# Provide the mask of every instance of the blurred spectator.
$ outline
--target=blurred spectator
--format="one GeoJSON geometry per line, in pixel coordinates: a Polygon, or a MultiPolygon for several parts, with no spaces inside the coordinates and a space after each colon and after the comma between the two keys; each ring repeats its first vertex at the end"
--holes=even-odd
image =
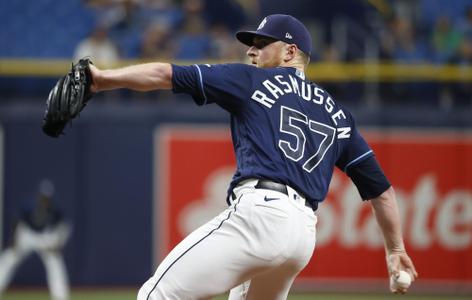
{"type": "Polygon", "coordinates": [[[394,40],[392,57],[395,61],[404,63],[417,62],[415,63],[427,61],[428,56],[427,46],[421,38],[416,35],[414,24],[411,20],[405,18],[397,17],[393,23],[393,36],[394,40]]]}
{"type": "Polygon", "coordinates": [[[472,66],[472,38],[464,38],[461,43],[459,47],[459,49],[455,56],[449,61],[452,63],[457,64],[461,66],[468,67],[472,66]]]}
{"type": "Polygon", "coordinates": [[[401,16],[402,19],[412,20],[417,21],[418,14],[420,13],[421,9],[420,3],[418,1],[406,0],[397,0],[393,1],[390,1],[392,6],[393,12],[393,14],[397,16],[401,16]]]}
{"type": "Polygon", "coordinates": [[[53,300],[65,300],[69,299],[69,291],[68,278],[62,254],[62,250],[67,241],[70,234],[70,227],[64,220],[61,211],[52,203],[52,197],[54,194],[54,184],[50,181],[45,179],[40,182],[39,186],[38,197],[34,204],[26,206],[22,211],[14,233],[14,240],[11,246],[4,251],[0,257],[0,296],[6,288],[20,262],[33,252],[37,252],[42,260],[46,269],[48,283],[51,294],[53,300]]]}
{"type": "Polygon", "coordinates": [[[203,4],[202,0],[184,0],[182,6],[184,14],[183,24],[181,24],[177,41],[176,58],[178,59],[191,60],[204,59],[209,57],[211,49],[211,45],[210,36],[207,30],[205,22],[202,17],[203,11],[203,4]]]}
{"type": "MultiPolygon", "coordinates": [[[[342,103],[355,103],[361,100],[362,90],[362,84],[358,82],[350,81],[341,81],[333,82],[327,81],[329,82],[317,82],[325,89],[338,101],[342,103]]],[[[323,49],[320,49],[320,62],[329,64],[329,70],[334,72],[341,73],[345,72],[345,67],[342,63],[342,59],[340,53],[334,44],[328,44],[323,47],[323,49]]]]}
{"type": "MultiPolygon", "coordinates": [[[[430,62],[430,50],[423,37],[417,34],[415,23],[406,18],[397,16],[389,21],[390,32],[386,32],[383,37],[382,45],[384,54],[386,58],[390,59],[395,63],[406,64],[415,63],[417,64],[430,62]]],[[[400,77],[398,82],[394,81],[380,84],[381,98],[386,101],[390,101],[396,104],[403,105],[407,102],[412,105],[418,104],[429,105],[437,105],[438,97],[439,84],[435,82],[415,81],[402,82],[400,77]]]]}
{"type": "MultiPolygon", "coordinates": [[[[455,52],[449,58],[448,63],[458,65],[460,71],[463,71],[464,75],[468,74],[472,65],[472,5],[467,7],[465,10],[464,18],[457,22],[457,28],[459,36],[458,46],[455,52]]],[[[463,107],[465,106],[472,107],[472,85],[465,75],[464,79],[445,83],[446,91],[447,95],[451,97],[453,102],[453,105],[457,107],[463,107]]]]}
{"type": "Polygon", "coordinates": [[[139,0],[116,0],[109,3],[103,9],[99,17],[101,21],[108,26],[110,38],[115,41],[120,51],[121,56],[128,58],[134,58],[139,56],[141,35],[144,31],[149,21],[150,16],[144,6],[142,6],[139,0]]]}
{"type": "Polygon", "coordinates": [[[433,57],[434,61],[440,63],[444,63],[448,62],[457,51],[459,47],[461,40],[461,34],[457,29],[453,27],[448,16],[442,15],[436,20],[432,34],[431,40],[432,44],[433,52],[433,57]]]}
{"type": "Polygon", "coordinates": [[[211,38],[211,47],[210,58],[214,59],[218,59],[228,61],[242,61],[246,58],[243,55],[245,52],[243,45],[236,40],[233,35],[225,25],[221,24],[217,24],[212,26],[210,30],[211,38]]]}
{"type": "MultiPolygon", "coordinates": [[[[466,78],[465,79],[450,83],[449,88],[455,105],[462,106],[467,106],[472,107],[472,85],[470,81],[466,78]]],[[[462,42],[456,55],[451,59],[450,63],[457,64],[463,71],[465,75],[470,73],[470,69],[472,65],[472,38],[465,38],[462,42]]]]}
{"type": "Polygon", "coordinates": [[[140,53],[140,57],[144,59],[158,59],[167,60],[173,57],[175,44],[170,34],[170,29],[168,24],[161,22],[154,22],[145,30],[141,46],[140,53]]]}
{"type": "Polygon", "coordinates": [[[472,5],[470,5],[465,11],[464,18],[460,21],[459,22],[458,28],[461,33],[462,36],[467,39],[472,40],[472,5]]]}
{"type": "Polygon", "coordinates": [[[338,50],[335,46],[331,44],[332,45],[326,45],[323,50],[321,60],[325,62],[333,63],[337,63],[341,62],[341,56],[338,50]]]}
{"type": "Polygon", "coordinates": [[[392,60],[405,63],[410,62],[421,62],[426,60],[428,56],[428,45],[424,43],[422,38],[416,35],[416,29],[413,22],[410,19],[395,15],[396,16],[388,16],[384,23],[384,27],[379,30],[380,58],[387,60],[392,60]]]}
{"type": "Polygon", "coordinates": [[[394,30],[397,19],[393,16],[387,15],[385,20],[381,21],[379,25],[378,34],[380,52],[379,53],[379,58],[383,60],[389,60],[393,59],[395,44],[394,30]]]}
{"type": "Polygon", "coordinates": [[[451,1],[443,0],[417,0],[413,1],[409,0],[405,0],[413,3],[418,2],[418,12],[423,25],[429,28],[432,28],[435,22],[439,17],[443,15],[447,15],[452,20],[457,20],[463,17],[464,13],[471,4],[471,0],[455,0],[451,1]]]}
{"type": "Polygon", "coordinates": [[[112,40],[108,36],[108,30],[105,26],[100,24],[93,30],[90,36],[79,42],[75,50],[74,57],[74,61],[87,56],[91,57],[92,61],[97,64],[107,67],[107,66],[111,66],[116,63],[119,59],[119,54],[116,46],[112,40]]]}
{"type": "Polygon", "coordinates": [[[258,21],[259,16],[261,16],[261,8],[260,10],[261,1],[247,0],[236,0],[242,9],[244,13],[245,17],[245,24],[241,24],[244,25],[254,23],[258,21]]]}
{"type": "Polygon", "coordinates": [[[176,27],[182,20],[183,14],[179,4],[178,6],[178,1],[170,0],[140,0],[140,3],[144,9],[148,19],[146,24],[152,24],[157,22],[167,24],[171,28],[176,27]]]}
{"type": "Polygon", "coordinates": [[[237,1],[233,0],[205,0],[204,6],[205,12],[205,17],[209,25],[213,26],[216,25],[223,25],[231,31],[234,32],[240,29],[247,21],[247,17],[242,4],[237,1]]]}

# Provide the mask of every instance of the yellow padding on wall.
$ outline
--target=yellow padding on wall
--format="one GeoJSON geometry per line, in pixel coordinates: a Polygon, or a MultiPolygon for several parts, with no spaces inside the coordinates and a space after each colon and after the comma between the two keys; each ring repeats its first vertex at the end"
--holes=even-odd
{"type": "MultiPolygon", "coordinates": [[[[451,81],[472,82],[472,66],[419,64],[418,65],[404,64],[380,63],[341,63],[337,64],[327,63],[311,63],[307,70],[307,76],[310,80],[328,82],[363,81],[372,82],[381,81],[385,82],[392,81],[451,81]]],[[[70,68],[71,60],[11,59],[0,59],[0,76],[17,77],[58,77],[64,75],[70,68]]],[[[116,66],[123,66],[138,63],[144,61],[132,60],[123,60],[116,66]]],[[[208,61],[189,62],[189,61],[174,62],[180,64],[209,63],[208,61]]]]}

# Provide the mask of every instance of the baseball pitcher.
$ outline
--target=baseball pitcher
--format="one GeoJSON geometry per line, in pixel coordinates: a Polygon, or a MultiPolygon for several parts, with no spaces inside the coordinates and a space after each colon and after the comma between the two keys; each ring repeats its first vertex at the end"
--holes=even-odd
{"type": "MultiPolygon", "coordinates": [[[[237,167],[226,197],[228,208],[213,219],[193,232],[174,248],[161,263],[154,274],[141,288],[137,300],[178,299],[208,299],[231,290],[229,299],[286,299],[292,284],[298,273],[307,265],[314,251],[316,239],[316,209],[326,196],[334,167],[341,169],[356,185],[362,198],[370,202],[385,240],[386,259],[389,275],[396,278],[403,269],[414,279],[418,276],[413,264],[405,250],[394,191],[378,163],[372,150],[357,130],[353,117],[346,108],[337,103],[324,88],[307,80],[304,73],[311,53],[311,37],[305,26],[292,16],[278,14],[265,17],[255,31],[241,31],[236,34],[237,39],[248,46],[247,54],[252,65],[240,64],[205,64],[182,66],[166,63],[148,63],[111,70],[101,70],[89,64],[91,93],[121,88],[143,91],[170,89],[177,93],[187,93],[199,106],[214,103],[230,113],[232,138],[237,162],[237,167]]],[[[391,284],[391,292],[404,293],[408,287],[391,284]]]]}

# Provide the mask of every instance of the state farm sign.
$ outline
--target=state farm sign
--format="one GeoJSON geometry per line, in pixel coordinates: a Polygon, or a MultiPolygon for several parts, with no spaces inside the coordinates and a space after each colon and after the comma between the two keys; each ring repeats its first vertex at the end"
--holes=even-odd
{"type": "MultiPolygon", "coordinates": [[[[421,280],[446,280],[450,282],[472,283],[472,185],[472,135],[455,135],[429,132],[390,132],[364,133],[396,191],[406,245],[421,275],[421,280]]],[[[229,129],[224,128],[164,128],[156,133],[156,171],[155,215],[157,220],[155,227],[159,234],[155,242],[155,260],[157,264],[167,252],[192,230],[224,209],[226,190],[234,169],[234,157],[229,129]]],[[[362,202],[354,185],[341,171],[335,171],[327,198],[318,208],[317,245],[312,260],[300,276],[301,280],[314,282],[321,278],[384,279],[386,275],[383,247],[383,240],[368,202],[362,202]]]]}
{"type": "MultiPolygon", "coordinates": [[[[437,177],[432,174],[427,174],[418,178],[416,185],[413,190],[409,193],[400,188],[396,189],[398,203],[403,222],[403,232],[411,248],[418,249],[424,249],[436,245],[453,250],[467,249],[472,243],[472,237],[470,225],[472,221],[472,193],[464,189],[454,190],[445,195],[437,194],[437,177]]],[[[383,240],[373,215],[362,216],[363,207],[354,201],[359,196],[354,184],[346,183],[338,186],[341,175],[337,172],[334,176],[332,185],[337,186],[331,189],[328,199],[333,198],[333,200],[324,202],[318,213],[320,221],[318,225],[317,244],[320,248],[336,239],[344,248],[353,248],[361,245],[374,249],[383,247],[383,240]]]]}

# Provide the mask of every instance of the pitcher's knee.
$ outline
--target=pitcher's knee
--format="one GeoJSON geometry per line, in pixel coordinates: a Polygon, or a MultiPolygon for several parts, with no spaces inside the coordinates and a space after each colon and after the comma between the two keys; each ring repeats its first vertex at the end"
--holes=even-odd
{"type": "Polygon", "coordinates": [[[166,288],[164,284],[160,281],[157,285],[151,278],[141,287],[138,293],[137,300],[181,300],[182,298],[177,296],[176,291],[170,288],[166,288]]]}

